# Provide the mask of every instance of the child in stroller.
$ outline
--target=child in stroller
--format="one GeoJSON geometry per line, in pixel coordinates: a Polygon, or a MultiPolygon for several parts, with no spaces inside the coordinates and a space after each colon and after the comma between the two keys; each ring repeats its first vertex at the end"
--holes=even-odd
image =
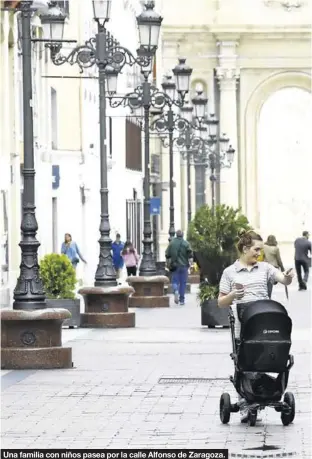
{"type": "Polygon", "coordinates": [[[283,425],[289,425],[295,417],[295,400],[292,392],[286,392],[281,400],[287,386],[289,371],[294,362],[293,356],[289,354],[291,343],[291,336],[292,322],[285,308],[276,301],[268,300],[259,300],[244,306],[241,322],[241,330],[240,339],[236,339],[234,329],[235,319],[232,311],[229,316],[231,329],[233,351],[231,355],[235,368],[234,377],[229,378],[241,398],[239,402],[232,405],[229,394],[223,393],[220,400],[220,421],[225,424],[229,422],[231,412],[237,412],[243,408],[247,411],[247,421],[251,427],[256,423],[258,411],[268,407],[273,407],[276,411],[281,412],[281,418],[283,425]],[[266,374],[268,373],[277,373],[276,377],[266,374]]]}

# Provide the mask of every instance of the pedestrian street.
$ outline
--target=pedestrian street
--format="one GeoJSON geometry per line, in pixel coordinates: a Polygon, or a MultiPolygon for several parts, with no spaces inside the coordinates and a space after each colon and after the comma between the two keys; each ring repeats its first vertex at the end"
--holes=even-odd
{"type": "MultiPolygon", "coordinates": [[[[251,427],[240,423],[239,413],[232,413],[230,423],[222,426],[219,417],[219,401],[221,393],[227,391],[234,400],[235,391],[228,378],[233,372],[229,329],[209,329],[200,326],[200,312],[194,287],[183,307],[172,304],[169,308],[136,311],[136,328],[111,330],[95,329],[63,330],[63,344],[70,343],[73,349],[74,368],[69,370],[17,371],[3,371],[1,376],[2,388],[1,410],[2,420],[2,448],[9,448],[228,448],[232,457],[284,457],[311,458],[311,293],[290,290],[290,301],[287,307],[293,319],[292,350],[296,362],[290,372],[288,389],[294,393],[296,400],[296,416],[293,424],[283,427],[279,414],[271,408],[261,412],[262,421],[251,427]]],[[[274,297],[282,302],[286,299],[282,289],[276,289],[274,297]]]]}

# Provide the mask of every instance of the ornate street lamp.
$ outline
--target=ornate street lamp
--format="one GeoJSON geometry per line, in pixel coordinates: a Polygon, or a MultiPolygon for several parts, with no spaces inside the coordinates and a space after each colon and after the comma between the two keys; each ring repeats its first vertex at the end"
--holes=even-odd
{"type": "Polygon", "coordinates": [[[59,43],[58,46],[62,46],[60,44],[63,40],[64,31],[66,16],[62,12],[58,6],[52,6],[46,14],[41,15],[41,23],[43,27],[44,35],[45,39],[47,39],[53,43],[59,43]]]}
{"type": "Polygon", "coordinates": [[[137,22],[139,34],[139,40],[141,48],[144,52],[146,56],[154,56],[156,52],[158,46],[160,29],[162,21],[162,17],[154,10],[155,2],[150,0],[145,3],[145,9],[137,18],[137,22]]]}
{"type": "MultiPolygon", "coordinates": [[[[119,73],[126,64],[132,66],[137,63],[145,73],[149,73],[151,68],[151,62],[157,48],[160,27],[162,19],[154,10],[154,2],[148,1],[145,5],[145,9],[137,18],[140,40],[140,51],[136,57],[126,48],[117,43],[107,31],[105,27],[110,18],[112,0],[92,0],[93,4],[94,19],[98,25],[98,31],[95,37],[90,38],[82,45],[76,47],[65,57],[60,52],[61,48],[57,42],[53,41],[53,35],[50,36],[51,40],[50,45],[52,62],[56,65],[67,63],[72,65],[77,64],[81,72],[86,68],[96,65],[99,72],[99,103],[100,143],[101,209],[100,236],[99,243],[100,247],[99,262],[95,275],[95,286],[113,286],[117,285],[115,270],[113,266],[111,251],[110,226],[108,208],[108,188],[106,134],[106,97],[115,94],[117,90],[117,78],[119,73]]],[[[146,167],[146,180],[149,180],[148,161],[146,167]]],[[[144,187],[149,206],[148,186],[144,187]]],[[[146,233],[151,233],[148,227],[146,233]]]]}
{"type": "MultiPolygon", "coordinates": [[[[148,82],[146,72],[143,72],[144,78],[142,85],[138,86],[133,93],[126,94],[124,97],[115,97],[111,94],[110,104],[113,108],[122,105],[129,106],[136,116],[142,116],[141,109],[145,110],[143,115],[144,121],[145,168],[144,189],[144,234],[143,245],[144,247],[142,260],[140,268],[140,275],[147,276],[151,276],[156,274],[156,267],[155,262],[151,248],[152,243],[149,202],[150,198],[149,169],[149,161],[150,157],[149,146],[149,129],[155,129],[159,132],[169,131],[169,137],[170,179],[170,222],[169,233],[171,238],[175,235],[174,220],[174,208],[173,157],[173,133],[175,128],[181,128],[181,122],[180,117],[176,117],[173,111],[173,105],[180,107],[183,105],[185,96],[188,90],[185,85],[192,70],[186,65],[184,59],[182,66],[180,58],[180,63],[174,68],[176,78],[183,77],[179,84],[181,89],[177,89],[175,84],[171,76],[166,77],[162,85],[163,90],[162,92],[148,82]],[[169,107],[165,115],[155,120],[151,125],[149,121],[151,108],[154,108],[153,113],[159,114],[165,107],[169,107]],[[178,95],[178,99],[175,98],[176,88],[178,95]]],[[[184,121],[182,123],[184,127],[184,121]]]]}
{"type": "Polygon", "coordinates": [[[194,107],[195,116],[199,122],[199,124],[203,122],[205,118],[206,114],[208,99],[203,93],[203,91],[197,91],[197,92],[196,96],[192,98],[192,103],[194,107]]]}
{"type": "Polygon", "coordinates": [[[109,21],[111,12],[111,4],[112,0],[92,0],[93,8],[93,16],[95,21],[103,25],[107,22],[109,21]]]}
{"type": "Polygon", "coordinates": [[[35,211],[35,172],[34,149],[32,77],[32,42],[43,40],[31,39],[31,19],[34,11],[39,12],[47,9],[49,3],[44,0],[23,0],[7,5],[15,12],[20,12],[21,22],[21,37],[23,73],[22,85],[23,89],[23,129],[24,159],[22,172],[24,179],[24,188],[22,201],[21,242],[21,257],[20,272],[14,292],[13,312],[10,308],[0,310],[1,320],[1,369],[33,369],[72,368],[72,357],[71,348],[62,348],[62,322],[71,316],[68,310],[47,308],[45,293],[39,270],[38,257],[38,249],[40,244],[36,238],[38,227],[35,211]]]}

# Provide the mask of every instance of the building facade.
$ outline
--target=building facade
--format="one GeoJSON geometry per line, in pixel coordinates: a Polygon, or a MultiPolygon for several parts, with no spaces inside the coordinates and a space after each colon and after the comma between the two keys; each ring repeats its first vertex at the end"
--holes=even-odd
{"type": "MultiPolygon", "coordinates": [[[[36,179],[36,214],[39,228],[37,237],[41,245],[39,249],[39,259],[47,253],[59,252],[65,231],[71,233],[87,260],[87,266],[80,263],[77,272],[80,283],[92,283],[99,255],[100,190],[99,113],[99,100],[97,70],[93,68],[80,73],[78,67],[67,64],[56,66],[52,63],[49,51],[42,42],[32,42],[34,140],[36,179]]],[[[18,244],[20,240],[21,204],[23,181],[21,170],[23,162],[22,62],[18,22],[19,14],[8,11],[1,11],[0,34],[1,117],[0,134],[1,143],[0,156],[0,245],[1,277],[0,281],[1,307],[11,303],[13,290],[19,273],[20,251],[18,244]]],[[[107,100],[107,143],[109,170],[108,176],[111,236],[114,240],[115,232],[121,232],[122,238],[133,237],[140,243],[139,232],[141,228],[142,173],[143,165],[140,128],[129,117],[128,108],[111,109],[107,100]],[[134,203],[135,212],[129,213],[129,208],[134,203]]],[[[96,25],[93,20],[92,1],[76,0],[61,0],[57,3],[67,15],[64,38],[82,43],[96,34],[96,25]]],[[[120,43],[135,53],[138,41],[135,17],[142,7],[139,1],[121,0],[113,3],[111,18],[107,28],[120,43]]],[[[125,68],[118,81],[118,93],[123,94],[131,91],[139,82],[139,68],[125,68]]],[[[43,38],[43,31],[39,17],[33,16],[32,37],[43,38]]],[[[61,52],[66,56],[76,44],[64,43],[61,52]]]]}
{"type": "MultiPolygon", "coordinates": [[[[204,0],[196,0],[191,4],[185,0],[171,0],[170,2],[160,1],[164,18],[162,30],[161,60],[158,64],[159,74],[163,74],[174,67],[177,55],[184,56],[193,68],[192,85],[193,90],[199,82],[208,93],[208,113],[215,113],[220,121],[220,132],[227,134],[236,152],[233,165],[230,170],[222,169],[218,187],[220,202],[241,208],[252,224],[265,237],[269,234],[275,234],[289,263],[293,260],[293,240],[305,229],[311,229],[312,221],[307,212],[312,199],[306,167],[310,170],[312,158],[308,151],[308,126],[311,121],[311,1],[256,0],[251,3],[246,0],[208,2],[204,0]],[[273,110],[277,118],[264,119],[273,110]],[[271,110],[265,110],[266,104],[271,104],[271,110]],[[293,118],[294,109],[297,121],[295,126],[293,118]],[[296,173],[291,174],[295,164],[296,173]],[[274,99],[275,94],[281,95],[274,99]]],[[[202,194],[200,189],[203,178],[193,171],[192,195],[194,212],[196,205],[195,195],[202,194]]],[[[185,227],[186,199],[180,200],[178,183],[175,199],[176,209],[181,209],[181,224],[185,227]]],[[[207,170],[205,189],[206,203],[210,203],[209,169],[207,170]]],[[[167,208],[166,195],[163,195],[163,205],[167,208]]],[[[169,168],[165,160],[163,169],[169,168]]],[[[180,189],[185,189],[185,182],[180,189]]]]}

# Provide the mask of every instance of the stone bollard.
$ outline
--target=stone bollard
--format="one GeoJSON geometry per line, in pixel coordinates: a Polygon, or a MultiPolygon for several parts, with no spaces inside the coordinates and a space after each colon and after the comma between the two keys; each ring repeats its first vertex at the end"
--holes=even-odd
{"type": "Polygon", "coordinates": [[[129,285],[133,286],[135,292],[130,298],[129,307],[144,308],[169,307],[169,297],[165,295],[164,290],[164,286],[169,283],[167,276],[153,276],[149,277],[139,276],[133,276],[126,278],[129,285]]]}
{"type": "Polygon", "coordinates": [[[128,312],[129,299],[129,295],[134,292],[133,288],[128,286],[114,286],[112,287],[86,287],[82,288],[77,292],[83,296],[85,305],[85,313],[81,313],[81,328],[124,328],[135,327],[135,312],[128,312]]]}
{"type": "Polygon", "coordinates": [[[72,368],[72,349],[69,347],[62,347],[62,322],[70,317],[70,312],[65,309],[57,309],[48,308],[37,310],[21,310],[3,309],[0,311],[1,323],[1,369],[57,369],[72,368]]]}

